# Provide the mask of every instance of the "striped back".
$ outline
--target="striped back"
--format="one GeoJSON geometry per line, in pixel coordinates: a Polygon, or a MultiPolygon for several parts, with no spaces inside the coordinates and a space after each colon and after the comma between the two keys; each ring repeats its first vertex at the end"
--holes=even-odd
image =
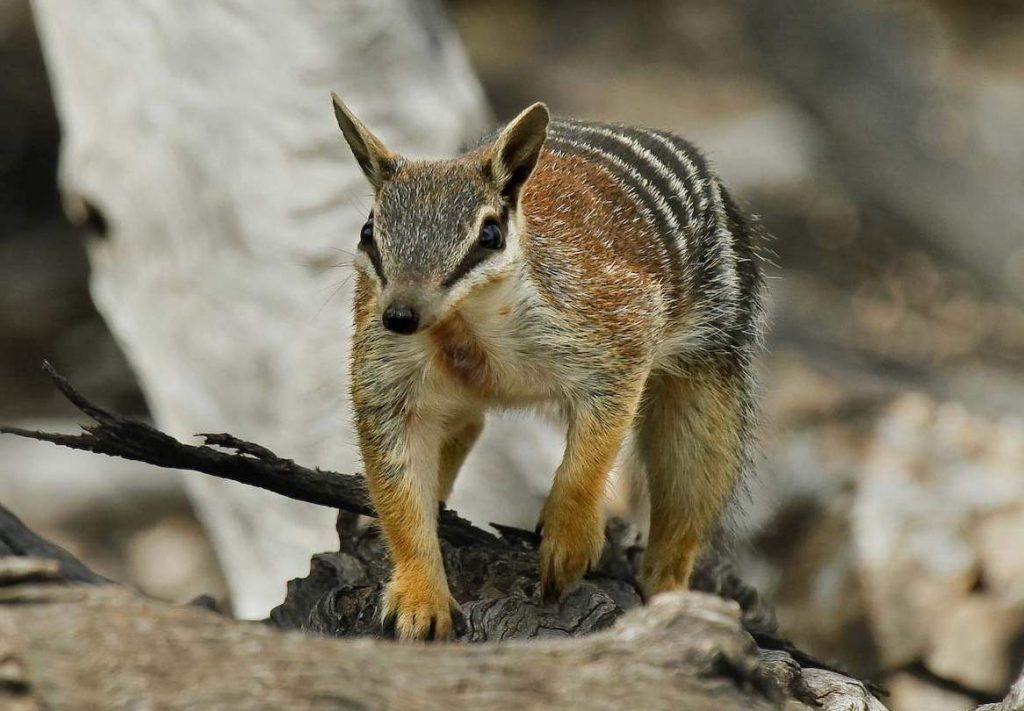
{"type": "Polygon", "coordinates": [[[757,267],[750,227],[700,152],[683,138],[666,131],[621,125],[557,118],[550,123],[546,147],[555,152],[577,155],[600,165],[614,175],[625,194],[630,197],[664,243],[677,289],[676,303],[689,302],[704,314],[702,320],[712,339],[731,349],[746,344],[756,334],[760,313],[761,276],[757,267]]]}
{"type": "Polygon", "coordinates": [[[700,217],[705,214],[713,199],[711,188],[712,177],[703,158],[691,144],[670,133],[651,129],[557,118],[549,125],[547,147],[552,150],[579,155],[600,164],[614,174],[641,211],[660,233],[681,238],[688,232],[695,231],[700,217]]]}

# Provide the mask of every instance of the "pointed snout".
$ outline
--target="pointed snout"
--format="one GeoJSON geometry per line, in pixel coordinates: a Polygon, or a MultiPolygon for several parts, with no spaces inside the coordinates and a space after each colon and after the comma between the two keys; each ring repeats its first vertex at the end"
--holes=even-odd
{"type": "Polygon", "coordinates": [[[414,333],[417,331],[420,325],[420,317],[417,311],[413,306],[407,304],[393,303],[385,309],[382,318],[382,322],[385,328],[395,333],[406,335],[414,333]]]}

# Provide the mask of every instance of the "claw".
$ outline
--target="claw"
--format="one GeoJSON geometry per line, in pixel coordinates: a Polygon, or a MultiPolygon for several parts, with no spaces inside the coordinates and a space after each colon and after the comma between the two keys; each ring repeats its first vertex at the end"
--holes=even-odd
{"type": "Polygon", "coordinates": [[[385,635],[406,641],[447,640],[452,636],[452,617],[459,604],[448,593],[446,586],[441,589],[414,579],[399,579],[391,580],[385,590],[382,605],[382,625],[385,635]]]}
{"type": "Polygon", "coordinates": [[[572,590],[585,574],[591,571],[597,566],[604,543],[604,530],[597,515],[589,524],[586,519],[558,517],[559,508],[548,512],[556,517],[545,516],[547,530],[540,547],[542,600],[546,603],[559,602],[572,590]]]}

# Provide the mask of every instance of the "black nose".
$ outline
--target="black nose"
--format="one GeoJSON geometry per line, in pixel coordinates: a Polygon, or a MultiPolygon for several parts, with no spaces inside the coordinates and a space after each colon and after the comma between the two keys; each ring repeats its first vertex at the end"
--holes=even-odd
{"type": "Polygon", "coordinates": [[[383,324],[388,330],[401,334],[409,334],[413,333],[417,330],[419,323],[419,318],[417,313],[412,307],[403,305],[391,305],[384,312],[382,320],[383,324]]]}

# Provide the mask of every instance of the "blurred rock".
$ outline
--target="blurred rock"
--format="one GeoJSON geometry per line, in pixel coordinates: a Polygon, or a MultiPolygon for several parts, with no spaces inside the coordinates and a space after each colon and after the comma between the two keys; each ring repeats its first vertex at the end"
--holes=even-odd
{"type": "Polygon", "coordinates": [[[1002,695],[1011,683],[1020,665],[1024,651],[1024,604],[1016,601],[1008,601],[992,594],[974,594],[954,603],[944,613],[933,620],[930,648],[924,661],[929,670],[943,678],[952,680],[966,687],[995,695],[1002,695]]]}
{"type": "Polygon", "coordinates": [[[970,697],[937,687],[907,672],[899,672],[890,677],[886,684],[891,696],[886,700],[891,709],[895,711],[965,711],[973,706],[973,701],[970,697]]]}
{"type": "Polygon", "coordinates": [[[974,711],[1024,711],[1024,671],[1023,669],[1007,694],[1000,702],[978,706],[974,711]]]}
{"type": "Polygon", "coordinates": [[[162,599],[178,602],[183,602],[197,595],[196,580],[217,579],[216,562],[210,554],[209,545],[203,532],[194,519],[182,516],[169,516],[156,521],[153,525],[134,535],[127,544],[125,552],[132,581],[146,593],[162,599]]]}
{"type": "MultiPolygon", "coordinates": [[[[920,667],[981,699],[1003,694],[1024,658],[1024,440],[1024,422],[1012,416],[980,416],[957,403],[942,403],[923,394],[902,394],[877,382],[872,384],[847,371],[841,377],[784,350],[772,356],[773,385],[769,399],[764,490],[756,496],[751,518],[762,527],[756,541],[758,584],[775,599],[781,627],[817,654],[841,660],[860,673],[877,677],[890,670],[920,667]]],[[[898,672],[887,680],[896,684],[894,709],[967,708],[961,700],[917,677],[898,672]]]]}
{"type": "Polygon", "coordinates": [[[782,349],[771,357],[764,432],[765,458],[747,517],[755,531],[752,556],[743,565],[744,572],[775,604],[781,628],[816,654],[841,661],[859,674],[872,675],[878,672],[877,652],[865,600],[850,513],[855,500],[860,469],[871,440],[873,424],[888,397],[875,385],[859,382],[854,392],[848,380],[843,381],[808,363],[804,356],[782,349]]]}
{"type": "Polygon", "coordinates": [[[1019,503],[1004,510],[996,511],[977,521],[974,526],[974,545],[980,558],[986,587],[1010,600],[1017,601],[1024,601],[1024,504],[1019,503]]]}
{"type": "Polygon", "coordinates": [[[792,508],[808,507],[802,514],[792,510],[784,515],[796,524],[790,529],[778,532],[778,547],[783,547],[788,536],[789,546],[773,598],[781,629],[826,659],[838,659],[859,674],[876,676],[878,671],[876,640],[867,621],[868,616],[847,514],[850,496],[840,496],[826,512],[814,512],[814,504],[809,501],[792,503],[792,508]]]}
{"type": "Polygon", "coordinates": [[[980,557],[969,536],[971,522],[1009,507],[1024,499],[1024,435],[1019,422],[994,422],[970,415],[961,406],[936,403],[922,396],[909,395],[898,398],[877,423],[873,445],[865,462],[851,514],[854,538],[872,625],[884,666],[901,666],[921,657],[931,644],[947,643],[937,637],[936,623],[964,600],[982,576],[980,557]]]}

